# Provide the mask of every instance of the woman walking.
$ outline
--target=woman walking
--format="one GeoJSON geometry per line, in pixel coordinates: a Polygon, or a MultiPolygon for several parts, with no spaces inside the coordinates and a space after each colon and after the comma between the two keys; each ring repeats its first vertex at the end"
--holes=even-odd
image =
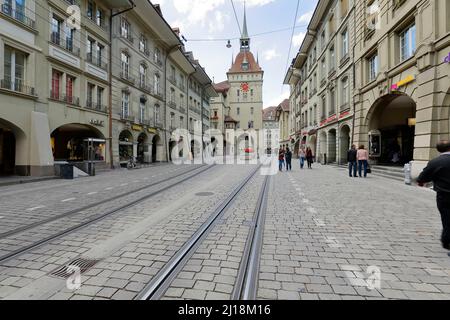
{"type": "Polygon", "coordinates": [[[313,158],[313,154],[311,148],[308,147],[306,153],[306,157],[308,165],[308,168],[311,169],[312,169],[313,158]]]}
{"type": "Polygon", "coordinates": [[[304,169],[305,159],[306,161],[306,155],[304,149],[300,149],[299,153],[300,167],[302,169],[304,169]]]}
{"type": "Polygon", "coordinates": [[[367,178],[368,168],[368,164],[369,154],[367,150],[365,150],[365,146],[363,145],[361,145],[357,153],[358,167],[359,173],[359,177],[362,178],[362,171],[364,168],[364,178],[367,178]]]}

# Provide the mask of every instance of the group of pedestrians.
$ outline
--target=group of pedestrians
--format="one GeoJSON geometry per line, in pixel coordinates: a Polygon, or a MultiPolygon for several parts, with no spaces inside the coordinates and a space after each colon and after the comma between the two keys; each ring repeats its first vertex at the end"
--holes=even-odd
{"type": "MultiPolygon", "coordinates": [[[[281,148],[280,146],[279,157],[279,172],[283,171],[284,166],[285,167],[287,172],[288,171],[292,171],[292,160],[293,154],[289,147],[287,146],[282,146],[281,148]]],[[[300,167],[302,169],[304,169],[305,161],[307,164],[309,169],[312,169],[313,159],[313,154],[311,148],[307,147],[306,152],[304,149],[300,149],[299,153],[300,167]]]]}
{"type": "Polygon", "coordinates": [[[366,178],[369,170],[369,166],[368,162],[369,158],[369,154],[364,145],[361,145],[357,151],[356,145],[352,145],[351,149],[348,152],[349,174],[350,177],[355,177],[355,178],[359,176],[361,179],[364,174],[364,178],[366,178]]]}

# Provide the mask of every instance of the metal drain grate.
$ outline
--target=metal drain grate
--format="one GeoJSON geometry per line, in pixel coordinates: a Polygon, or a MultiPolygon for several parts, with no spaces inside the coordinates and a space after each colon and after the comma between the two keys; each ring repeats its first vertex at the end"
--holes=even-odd
{"type": "Polygon", "coordinates": [[[101,260],[98,260],[78,258],[57,269],[49,275],[65,279],[69,278],[73,273],[73,269],[75,268],[79,268],[81,275],[89,270],[101,260]]]}

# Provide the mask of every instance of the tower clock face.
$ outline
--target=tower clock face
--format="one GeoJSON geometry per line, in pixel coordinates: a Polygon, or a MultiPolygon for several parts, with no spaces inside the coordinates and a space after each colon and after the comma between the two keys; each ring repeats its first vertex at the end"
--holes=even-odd
{"type": "Polygon", "coordinates": [[[248,92],[250,88],[248,83],[242,83],[241,86],[242,91],[246,93],[247,92],[248,92]]]}

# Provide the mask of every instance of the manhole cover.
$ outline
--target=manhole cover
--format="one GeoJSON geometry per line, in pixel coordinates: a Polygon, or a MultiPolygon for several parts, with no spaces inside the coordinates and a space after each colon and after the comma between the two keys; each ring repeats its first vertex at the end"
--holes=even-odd
{"type": "Polygon", "coordinates": [[[196,196],[205,197],[214,195],[214,193],[210,192],[200,192],[202,193],[197,193],[196,196]]]}
{"type": "Polygon", "coordinates": [[[94,260],[88,259],[78,258],[57,269],[49,275],[65,279],[69,278],[75,271],[78,267],[81,275],[89,270],[101,260],[94,260]]]}

